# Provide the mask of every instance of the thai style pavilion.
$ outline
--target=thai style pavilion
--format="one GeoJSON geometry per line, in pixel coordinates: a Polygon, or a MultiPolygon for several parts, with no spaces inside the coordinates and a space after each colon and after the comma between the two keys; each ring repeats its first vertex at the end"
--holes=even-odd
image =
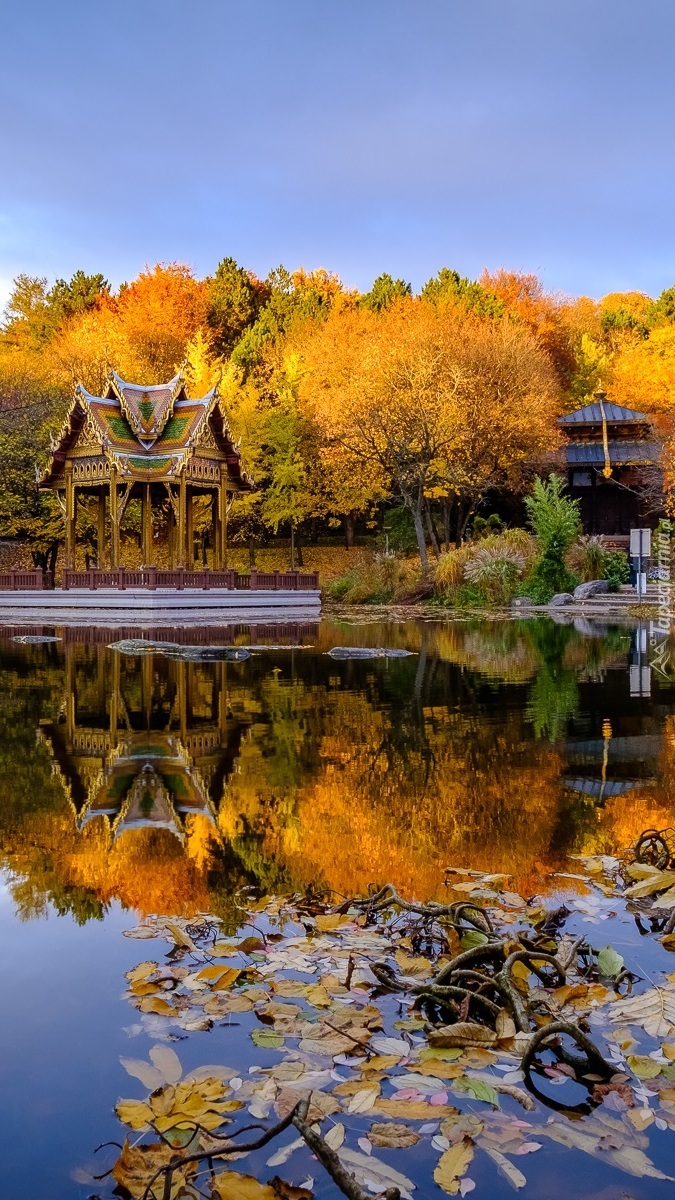
{"type": "Polygon", "coordinates": [[[597,390],[591,403],[560,418],[558,423],[566,436],[565,457],[570,495],[580,500],[580,514],[585,533],[625,538],[633,527],[654,525],[657,519],[644,502],[645,490],[659,468],[660,446],[655,436],[649,415],[611,403],[602,389],[597,390]]]}
{"type": "Polygon", "coordinates": [[[51,462],[39,480],[39,487],[56,490],[66,520],[65,568],[74,568],[78,497],[97,497],[97,566],[120,567],[120,531],[128,501],[133,498],[141,501],[141,549],[143,565],[153,564],[153,513],[161,508],[168,523],[170,567],[193,569],[194,561],[194,500],[203,496],[209,500],[214,567],[221,570],[226,567],[228,505],[234,493],[253,490],[254,484],[244,471],[215,387],[200,399],[189,398],[182,370],[166,383],[150,386],[128,383],[110,370],[103,396],[94,396],[78,383],[74,400],[59,436],[51,442],[51,462]],[[108,521],[111,536],[105,538],[108,521]]]}

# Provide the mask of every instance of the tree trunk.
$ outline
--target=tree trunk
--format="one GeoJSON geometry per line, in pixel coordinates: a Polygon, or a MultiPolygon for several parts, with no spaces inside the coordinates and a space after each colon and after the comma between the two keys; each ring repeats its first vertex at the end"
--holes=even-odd
{"type": "Polygon", "coordinates": [[[425,503],[425,513],[428,531],[431,545],[434,555],[438,559],[440,556],[440,549],[430,506],[426,501],[425,503]]]}
{"type": "Polygon", "coordinates": [[[473,507],[470,503],[465,509],[459,527],[459,545],[463,541],[468,523],[473,513],[473,507]]]}
{"type": "Polygon", "coordinates": [[[420,557],[422,571],[426,575],[429,566],[427,554],[424,530],[421,511],[421,503],[417,503],[412,509],[415,531],[420,557]]]}
{"type": "Polygon", "coordinates": [[[295,571],[296,568],[295,563],[295,527],[291,524],[291,543],[290,566],[290,571],[295,571]]]}
{"type": "Polygon", "coordinates": [[[310,543],[315,546],[318,542],[319,532],[319,521],[317,517],[312,517],[310,523],[310,543]]]}
{"type": "Polygon", "coordinates": [[[443,501],[442,505],[443,527],[443,534],[444,548],[446,552],[450,550],[450,541],[451,537],[450,530],[450,504],[447,496],[443,501]]]}
{"type": "Polygon", "coordinates": [[[299,533],[296,533],[296,550],[297,564],[299,568],[304,568],[304,563],[303,552],[301,540],[299,533]]]}
{"type": "Polygon", "coordinates": [[[249,565],[250,569],[256,569],[256,549],[255,542],[251,539],[248,545],[249,561],[249,565]]]}
{"type": "Polygon", "coordinates": [[[344,519],[345,545],[347,550],[353,548],[354,544],[354,519],[352,513],[347,513],[344,519]]]}

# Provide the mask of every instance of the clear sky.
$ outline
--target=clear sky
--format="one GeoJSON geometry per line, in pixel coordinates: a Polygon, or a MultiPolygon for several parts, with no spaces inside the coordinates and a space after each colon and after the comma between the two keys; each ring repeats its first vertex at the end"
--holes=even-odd
{"type": "Polygon", "coordinates": [[[675,283],[675,1],[671,0],[62,0],[6,0],[0,20],[0,294],[17,272],[69,277],[75,269],[100,270],[115,284],[155,261],[187,261],[202,275],[228,254],[262,275],[277,265],[333,268],[348,284],[364,288],[383,270],[420,285],[444,264],[471,276],[501,265],[540,273],[548,288],[594,295],[632,288],[655,294],[675,283]]]}

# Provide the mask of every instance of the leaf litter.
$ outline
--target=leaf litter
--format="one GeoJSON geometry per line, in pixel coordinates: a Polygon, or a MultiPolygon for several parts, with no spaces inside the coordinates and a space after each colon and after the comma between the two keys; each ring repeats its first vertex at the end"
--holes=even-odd
{"type": "Polygon", "coordinates": [[[312,1197],[313,1179],[301,1177],[308,1147],[344,1196],[468,1195],[475,1187],[472,1171],[485,1162],[517,1191],[527,1187],[527,1159],[552,1143],[583,1153],[636,1178],[672,1180],[649,1156],[648,1128],[675,1132],[675,974],[641,984],[615,948],[565,931],[570,914],[592,925],[624,905],[648,918],[663,942],[664,897],[675,888],[675,873],[604,856],[581,860],[591,893],[556,910],[508,890],[508,877],[458,870],[448,873],[451,903],[408,903],[390,886],[336,907],[304,897],[266,897],[247,908],[257,937],[223,939],[217,918],[149,917],[128,936],[169,941],[169,951],[128,971],[126,999],[139,1011],[141,1027],[162,1037],[145,1059],[122,1058],[122,1066],[149,1094],[117,1103],[117,1116],[131,1131],[112,1172],[121,1193],[139,1200],[194,1196],[267,1200],[312,1197]],[[237,1023],[250,1045],[248,1069],[221,1064],[186,1072],[168,1040],[237,1023]],[[248,1174],[230,1166],[272,1143],[248,1174]],[[428,1153],[436,1155],[430,1181],[428,1153]]]}

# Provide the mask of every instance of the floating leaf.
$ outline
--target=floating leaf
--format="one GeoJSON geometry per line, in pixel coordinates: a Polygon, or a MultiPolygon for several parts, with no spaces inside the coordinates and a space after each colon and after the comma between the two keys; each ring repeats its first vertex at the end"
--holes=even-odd
{"type": "Polygon", "coordinates": [[[655,987],[641,994],[617,1001],[609,1007],[609,1017],[614,1022],[623,1022],[642,1026],[651,1036],[660,1038],[668,1036],[675,1027],[675,992],[655,987]]]}
{"type": "Polygon", "coordinates": [[[251,1033],[251,1039],[258,1048],[277,1049],[284,1045],[284,1036],[280,1033],[270,1029],[254,1029],[251,1033]]]}
{"type": "Polygon", "coordinates": [[[628,1065],[633,1073],[639,1078],[644,1079],[649,1079],[656,1078],[661,1072],[661,1065],[649,1056],[641,1055],[629,1055],[626,1060],[628,1065]]]}
{"type": "Polygon", "coordinates": [[[271,1186],[259,1183],[254,1177],[233,1171],[227,1171],[216,1176],[212,1185],[212,1194],[216,1196],[221,1200],[278,1200],[278,1195],[271,1186]]]}
{"type": "Polygon", "coordinates": [[[622,956],[609,945],[608,945],[598,952],[598,967],[601,974],[608,978],[614,978],[619,975],[624,966],[624,960],[622,956]]]}
{"type": "Polygon", "coordinates": [[[391,1037],[377,1036],[371,1040],[371,1047],[380,1055],[395,1056],[398,1058],[408,1057],[411,1052],[410,1045],[404,1040],[391,1037]]]}
{"type": "Polygon", "coordinates": [[[336,1150],[343,1144],[345,1136],[345,1128],[343,1124],[338,1122],[329,1129],[324,1139],[331,1149],[336,1150]]]}
{"type": "Polygon", "coordinates": [[[470,1022],[458,1022],[453,1025],[440,1027],[430,1031],[428,1037],[429,1045],[433,1047],[450,1048],[455,1047],[492,1046],[497,1040],[497,1034],[485,1026],[470,1022]]]}
{"type": "Polygon", "coordinates": [[[138,1079],[150,1092],[160,1087],[167,1081],[161,1071],[154,1066],[144,1060],[120,1057],[120,1061],[126,1072],[131,1076],[138,1079]]]}
{"type": "Polygon", "coordinates": [[[378,1083],[368,1087],[361,1088],[354,1094],[347,1107],[346,1112],[353,1114],[366,1112],[373,1108],[376,1100],[380,1094],[380,1085],[378,1083]]]}
{"type": "MultiPolygon", "coordinates": [[[[115,1180],[136,1200],[143,1196],[151,1179],[157,1170],[165,1166],[175,1158],[176,1152],[174,1148],[163,1143],[155,1143],[148,1145],[131,1145],[125,1140],[121,1153],[114,1166],[112,1173],[115,1180]]],[[[185,1178],[194,1172],[194,1165],[174,1170],[170,1192],[166,1193],[168,1200],[184,1193],[185,1178]]]]}
{"type": "Polygon", "coordinates": [[[455,1196],[459,1191],[459,1181],[466,1172],[474,1156],[474,1144],[471,1138],[466,1137],[445,1151],[440,1158],[434,1171],[434,1181],[447,1193],[455,1196]]]}
{"type": "Polygon", "coordinates": [[[154,1119],[154,1115],[149,1105],[145,1101],[131,1100],[120,1100],[115,1107],[116,1114],[122,1122],[138,1132],[149,1128],[149,1122],[154,1119]]]}
{"type": "Polygon", "coordinates": [[[340,1158],[347,1167],[351,1168],[359,1183],[363,1186],[374,1185],[381,1190],[391,1187],[398,1187],[403,1197],[410,1197],[415,1185],[412,1181],[377,1158],[343,1147],[340,1152],[340,1158]]]}
{"type": "Polygon", "coordinates": [[[158,1044],[151,1048],[149,1055],[155,1067],[163,1076],[163,1082],[170,1084],[178,1083],[182,1076],[182,1066],[176,1052],[166,1045],[158,1044]]]}
{"type": "Polygon", "coordinates": [[[484,1143],[483,1148],[514,1188],[519,1189],[525,1186],[527,1181],[522,1172],[501,1152],[495,1148],[484,1143]]]}
{"type": "Polygon", "coordinates": [[[454,1081],[452,1086],[455,1091],[465,1092],[471,1095],[476,1099],[491,1104],[494,1108],[499,1108],[499,1099],[494,1087],[482,1080],[467,1076],[462,1076],[454,1081]]]}
{"type": "Polygon", "coordinates": [[[420,1134],[405,1123],[389,1122],[372,1124],[368,1136],[371,1144],[379,1148],[408,1148],[417,1144],[420,1140],[420,1134]]]}

